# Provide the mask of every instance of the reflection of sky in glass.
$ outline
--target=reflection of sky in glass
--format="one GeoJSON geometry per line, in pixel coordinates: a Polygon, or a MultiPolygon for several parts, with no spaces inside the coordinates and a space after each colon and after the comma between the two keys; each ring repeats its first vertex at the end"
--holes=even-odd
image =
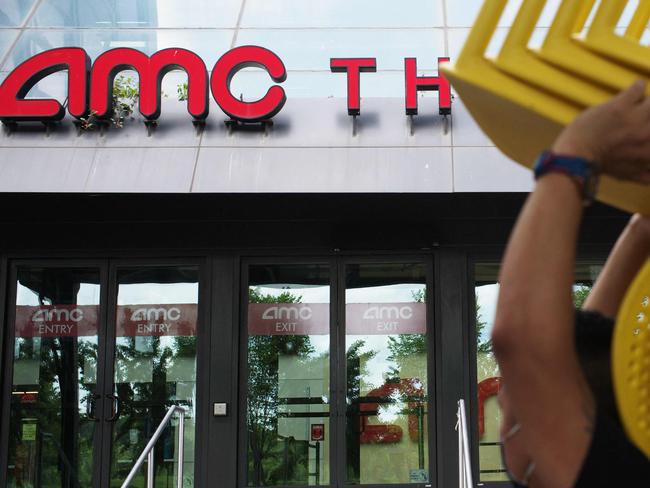
{"type": "Polygon", "coordinates": [[[475,287],[476,298],[476,302],[479,307],[480,320],[486,324],[479,342],[484,342],[489,340],[493,328],[499,289],[499,285],[495,283],[475,287]]]}
{"type": "MultiPolygon", "coordinates": [[[[76,305],[98,305],[100,298],[100,287],[98,284],[86,283],[80,283],[80,288],[77,294],[76,305]]],[[[41,305],[39,301],[37,293],[19,283],[18,282],[17,291],[17,305],[36,306],[41,305]]]]}
{"type": "Polygon", "coordinates": [[[113,27],[127,28],[176,27],[197,27],[201,28],[230,27],[236,26],[242,0],[229,0],[216,2],[212,0],[116,0],[43,0],[30,24],[40,27],[79,27],[90,28],[113,27]]]}
{"type": "Polygon", "coordinates": [[[357,288],[351,288],[346,290],[346,303],[407,303],[414,302],[414,295],[425,290],[426,285],[422,284],[397,284],[377,287],[357,288]]]}
{"type": "Polygon", "coordinates": [[[3,0],[0,3],[0,26],[3,27],[21,26],[23,23],[27,14],[37,0],[3,0]]]}
{"type": "Polygon", "coordinates": [[[153,304],[168,304],[191,303],[198,303],[198,283],[148,283],[144,284],[121,284],[119,288],[118,299],[118,305],[153,304]]]}
{"type": "MultiPolygon", "coordinates": [[[[365,374],[363,378],[364,388],[369,389],[379,387],[384,384],[387,376],[391,369],[398,366],[396,362],[388,359],[391,354],[388,348],[388,337],[398,338],[397,334],[391,335],[346,335],[346,349],[357,341],[364,341],[364,345],[358,352],[360,356],[366,353],[374,352],[374,356],[366,362],[365,374]]],[[[415,283],[403,283],[392,285],[357,288],[350,288],[346,290],[346,304],[359,303],[411,303],[415,301],[413,296],[426,290],[426,285],[415,283]]]]}
{"type": "MultiPolygon", "coordinates": [[[[287,81],[283,84],[289,98],[346,96],[345,76],[329,73],[329,57],[373,56],[377,58],[378,72],[362,76],[362,97],[403,97],[403,57],[417,57],[420,74],[427,70],[436,70],[436,57],[443,56],[457,57],[484,0],[410,0],[408,4],[368,0],[312,2],[303,0],[225,0],[217,2],[211,0],[0,0],[0,60],[4,49],[9,49],[20,32],[17,27],[26,26],[2,67],[5,73],[30,56],[54,47],[77,46],[85,48],[93,58],[107,49],[120,46],[141,49],[149,54],[165,47],[183,47],[195,51],[204,59],[209,71],[220,56],[232,46],[253,43],[273,49],[280,55],[289,72],[287,81]]],[[[235,80],[233,92],[253,100],[265,93],[269,85],[267,74],[239,75],[235,80]]],[[[499,28],[488,50],[491,55],[497,52],[523,1],[509,0],[499,23],[499,28]]],[[[535,30],[531,46],[538,46],[546,34],[561,0],[548,0],[535,30]]],[[[618,23],[620,32],[628,24],[638,4],[636,0],[628,3],[618,23]]],[[[650,30],[646,30],[644,42],[650,42],[650,30]]],[[[169,92],[173,97],[176,89],[174,85],[169,92]]]]}

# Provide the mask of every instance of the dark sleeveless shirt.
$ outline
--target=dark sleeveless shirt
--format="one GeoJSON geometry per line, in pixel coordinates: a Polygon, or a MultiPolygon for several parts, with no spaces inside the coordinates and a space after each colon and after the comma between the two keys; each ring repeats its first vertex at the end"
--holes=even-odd
{"type": "Polygon", "coordinates": [[[624,431],[616,405],[611,372],[611,345],[614,326],[614,321],[595,312],[576,311],[576,346],[581,365],[594,395],[596,403],[596,419],[594,433],[591,444],[574,488],[650,487],[650,460],[635,446],[631,443],[624,431]]]}

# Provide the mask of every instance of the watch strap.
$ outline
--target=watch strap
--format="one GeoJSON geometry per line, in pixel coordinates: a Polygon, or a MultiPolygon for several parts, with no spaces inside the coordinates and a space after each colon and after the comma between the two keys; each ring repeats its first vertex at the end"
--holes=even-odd
{"type": "Polygon", "coordinates": [[[599,177],[596,164],[588,159],[574,156],[556,154],[551,151],[544,151],[537,160],[534,167],[534,174],[536,180],[549,173],[553,172],[565,174],[573,179],[577,184],[582,197],[583,203],[586,206],[592,203],[597,193],[599,177]]]}

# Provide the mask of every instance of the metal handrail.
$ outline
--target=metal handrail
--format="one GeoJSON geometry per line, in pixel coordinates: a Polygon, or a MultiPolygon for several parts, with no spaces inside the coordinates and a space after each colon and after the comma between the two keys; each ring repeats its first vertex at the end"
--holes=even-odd
{"type": "Polygon", "coordinates": [[[457,419],[456,429],[458,432],[458,449],[459,471],[459,488],[473,488],[473,480],[471,467],[471,463],[467,425],[467,420],[464,400],[460,399],[458,402],[457,419]]]}
{"type": "Polygon", "coordinates": [[[154,449],[155,445],[161,436],[168,423],[170,422],[175,412],[179,412],[178,445],[178,467],[177,488],[183,488],[183,482],[184,444],[184,424],[186,408],[174,405],[168,411],[142,452],[129,473],[121,488],[128,488],[135,477],[138,471],[142,466],[146,457],[148,462],[147,471],[147,488],[154,488],[154,449]]]}

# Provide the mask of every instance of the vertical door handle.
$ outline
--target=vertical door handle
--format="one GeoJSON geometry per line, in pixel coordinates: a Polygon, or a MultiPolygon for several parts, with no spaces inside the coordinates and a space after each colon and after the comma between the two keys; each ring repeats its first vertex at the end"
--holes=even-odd
{"type": "Polygon", "coordinates": [[[111,400],[112,400],[112,414],[109,418],[105,419],[109,422],[113,422],[117,420],[119,418],[120,414],[120,401],[118,396],[116,395],[109,394],[105,397],[111,400]]]}
{"type": "Polygon", "coordinates": [[[89,419],[98,423],[100,419],[95,416],[96,400],[100,399],[102,395],[96,394],[92,394],[87,397],[86,404],[86,414],[89,419]]]}

